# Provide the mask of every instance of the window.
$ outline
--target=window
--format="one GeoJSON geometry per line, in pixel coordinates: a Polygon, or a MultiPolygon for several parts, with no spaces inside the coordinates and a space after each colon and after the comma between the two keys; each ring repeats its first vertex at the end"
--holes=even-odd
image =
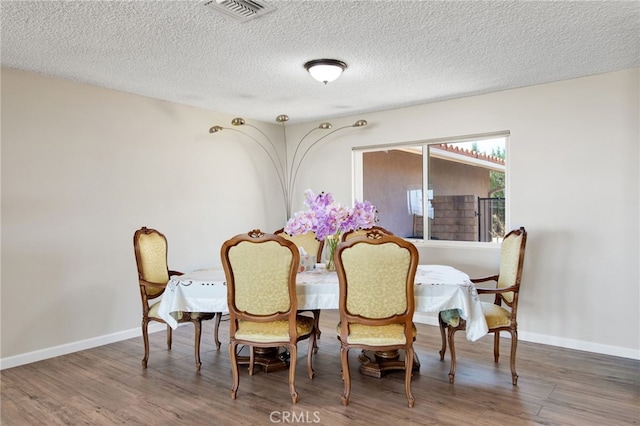
{"type": "Polygon", "coordinates": [[[377,206],[379,214],[379,225],[405,238],[454,241],[499,242],[504,235],[506,227],[506,173],[508,132],[443,139],[403,145],[399,144],[354,149],[354,156],[356,175],[355,191],[358,199],[367,199],[377,206]]]}

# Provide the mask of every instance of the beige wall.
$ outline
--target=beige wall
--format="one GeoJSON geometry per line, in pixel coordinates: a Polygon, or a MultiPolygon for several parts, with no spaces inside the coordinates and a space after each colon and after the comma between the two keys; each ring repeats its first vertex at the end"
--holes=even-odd
{"type": "MultiPolygon", "coordinates": [[[[323,190],[333,191],[338,199],[349,199],[353,190],[344,184],[353,180],[351,148],[505,131],[509,131],[507,198],[510,202],[507,215],[510,228],[526,226],[529,236],[519,317],[520,337],[526,340],[636,358],[640,358],[640,271],[639,266],[640,166],[640,68],[448,101],[349,117],[333,125],[342,125],[360,117],[367,119],[371,125],[318,148],[316,158],[332,157],[334,166],[343,172],[325,176],[323,190]],[[608,319],[622,317],[626,325],[616,330],[608,319]]],[[[499,260],[497,250],[467,246],[441,245],[434,243],[420,246],[421,263],[451,264],[473,275],[496,272],[499,260]]],[[[309,176],[323,174],[319,162],[310,167],[299,187],[318,187],[309,176]]]]}
{"type": "MultiPolygon", "coordinates": [[[[133,231],[144,225],[162,230],[169,239],[171,268],[187,270],[219,264],[219,247],[226,238],[256,227],[275,230],[285,223],[277,180],[269,162],[256,147],[233,134],[208,135],[210,125],[230,123],[231,116],[17,71],[2,69],[2,198],[1,355],[3,368],[139,334],[140,311],[132,244],[133,231]]],[[[371,124],[363,129],[348,129],[324,141],[310,152],[296,186],[294,209],[302,208],[303,190],[332,191],[339,202],[350,203],[353,189],[352,147],[510,130],[508,200],[511,227],[527,226],[529,238],[519,322],[522,339],[636,358],[640,357],[639,268],[639,69],[625,71],[432,104],[332,120],[335,128],[365,117],[371,124]],[[624,316],[627,327],[611,327],[610,319],[624,316]]],[[[420,247],[421,263],[451,264],[474,275],[494,271],[498,263],[497,249],[426,245],[420,247]]],[[[300,140],[310,124],[287,127],[287,141],[300,140]]],[[[275,139],[281,132],[279,126],[263,123],[263,129],[275,139]]]]}
{"type": "Polygon", "coordinates": [[[270,163],[255,146],[231,132],[212,136],[207,130],[214,124],[230,125],[231,116],[9,69],[2,69],[2,242],[1,355],[3,359],[24,354],[40,355],[38,351],[73,348],[134,335],[140,331],[141,309],[133,247],[133,232],[142,226],[158,228],[168,237],[170,267],[185,271],[219,264],[219,248],[226,238],[256,228],[274,230],[283,226],[285,220],[282,199],[270,163]]]}

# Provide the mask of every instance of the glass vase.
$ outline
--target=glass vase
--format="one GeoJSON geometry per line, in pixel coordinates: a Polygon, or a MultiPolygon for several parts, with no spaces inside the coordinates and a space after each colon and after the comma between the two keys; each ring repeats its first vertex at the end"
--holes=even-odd
{"type": "Polygon", "coordinates": [[[334,254],[340,239],[339,235],[330,235],[332,236],[327,236],[325,240],[326,256],[325,269],[328,271],[335,271],[334,254]]]}

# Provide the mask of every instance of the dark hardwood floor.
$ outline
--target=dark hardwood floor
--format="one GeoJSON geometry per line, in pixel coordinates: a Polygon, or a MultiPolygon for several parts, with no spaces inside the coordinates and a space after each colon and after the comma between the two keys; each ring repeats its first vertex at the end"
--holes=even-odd
{"type": "Polygon", "coordinates": [[[448,383],[449,360],[439,361],[440,334],[436,327],[418,324],[418,337],[415,347],[421,363],[420,371],[412,377],[412,390],[416,400],[414,409],[407,408],[402,373],[393,372],[380,379],[364,376],[358,372],[357,351],[351,351],[352,392],[349,406],[343,407],[340,399],[343,388],[340,373],[339,346],[335,334],[337,311],[323,311],[321,318],[322,335],[314,362],[316,377],[311,381],[306,374],[307,342],[300,343],[296,379],[299,401],[294,406],[289,397],[286,371],[265,374],[259,368],[251,378],[242,367],[237,401],[230,398],[230,368],[227,348],[228,322],[221,324],[222,350],[216,351],[213,342],[211,321],[204,326],[201,353],[203,365],[200,373],[195,370],[193,355],[193,326],[183,326],[174,332],[173,350],[167,351],[164,332],[150,335],[151,351],[148,369],[141,369],[142,337],[1,371],[1,425],[99,425],[122,424],[258,425],[281,424],[365,425],[402,424],[431,425],[627,425],[640,423],[640,361],[595,354],[524,342],[519,343],[517,363],[519,377],[518,386],[511,385],[508,357],[509,339],[503,338],[499,364],[493,363],[491,335],[471,344],[459,332],[457,340],[458,365],[455,384],[448,383]]]}

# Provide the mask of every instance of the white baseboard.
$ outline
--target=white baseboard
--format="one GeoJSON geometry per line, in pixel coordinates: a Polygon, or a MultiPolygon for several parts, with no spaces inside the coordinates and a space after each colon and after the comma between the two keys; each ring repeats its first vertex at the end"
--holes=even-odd
{"type": "MultiPolygon", "coordinates": [[[[640,350],[601,344],[553,336],[543,335],[535,333],[525,332],[519,330],[518,335],[519,341],[524,341],[541,344],[602,354],[632,359],[640,360],[640,350]]],[[[438,322],[436,314],[415,313],[413,318],[416,323],[438,326],[438,322]]],[[[503,337],[510,338],[509,333],[501,333],[503,337]]]]}
{"type": "MultiPolygon", "coordinates": [[[[124,340],[141,336],[142,332],[140,327],[137,328],[102,336],[44,349],[27,353],[0,359],[0,370],[6,369],[64,355],[124,340]]],[[[149,333],[153,333],[166,330],[166,325],[158,323],[151,323],[148,328],[149,333]]]]}
{"type": "Polygon", "coordinates": [[[535,333],[518,331],[518,338],[519,340],[548,345],[608,355],[632,359],[640,360],[640,350],[636,349],[626,348],[596,343],[545,335],[535,333]]]}

